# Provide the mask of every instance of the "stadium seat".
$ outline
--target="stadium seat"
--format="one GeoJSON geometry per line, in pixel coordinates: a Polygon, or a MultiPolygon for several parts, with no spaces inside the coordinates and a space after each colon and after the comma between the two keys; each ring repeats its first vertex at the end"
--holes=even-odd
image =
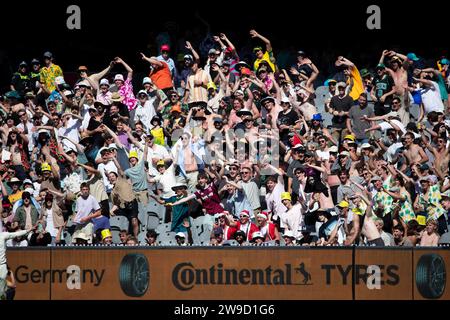
{"type": "Polygon", "coordinates": [[[146,245],[146,232],[140,232],[138,235],[138,241],[140,245],[146,245]]]}
{"type": "Polygon", "coordinates": [[[114,217],[110,217],[110,222],[111,228],[114,227],[116,227],[120,229],[121,230],[128,230],[129,224],[128,219],[124,216],[112,216],[114,217]]]}
{"type": "Polygon", "coordinates": [[[116,228],[112,228],[111,230],[113,242],[115,244],[119,244],[121,243],[120,238],[120,230],[119,230],[116,228]]]}
{"type": "Polygon", "coordinates": [[[156,229],[155,230],[161,235],[167,232],[170,232],[171,224],[169,223],[166,223],[158,225],[156,229]]]}
{"type": "Polygon", "coordinates": [[[149,214],[146,221],[146,230],[157,229],[157,227],[161,224],[160,221],[159,217],[156,215],[151,215],[149,214]]]}

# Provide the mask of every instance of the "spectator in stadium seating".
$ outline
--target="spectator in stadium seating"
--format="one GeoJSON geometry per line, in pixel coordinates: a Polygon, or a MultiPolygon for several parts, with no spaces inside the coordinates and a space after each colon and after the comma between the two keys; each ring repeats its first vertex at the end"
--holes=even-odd
{"type": "Polygon", "coordinates": [[[84,243],[85,240],[87,243],[92,244],[93,234],[93,230],[94,226],[92,220],[93,219],[101,215],[101,209],[99,204],[96,200],[90,193],[90,189],[87,183],[82,183],[80,187],[81,195],[76,201],[75,215],[73,221],[76,226],[72,238],[75,243],[84,243]]]}

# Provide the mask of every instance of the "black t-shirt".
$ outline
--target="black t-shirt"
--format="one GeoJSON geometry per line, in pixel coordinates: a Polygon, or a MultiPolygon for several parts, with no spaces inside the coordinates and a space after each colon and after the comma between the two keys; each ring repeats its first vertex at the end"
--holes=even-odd
{"type": "MultiPolygon", "coordinates": [[[[104,144],[104,140],[101,133],[97,132],[92,135],[93,141],[93,145],[100,146],[101,146],[104,144]]],[[[92,131],[99,127],[102,123],[98,121],[95,118],[91,117],[87,129],[87,130],[92,131]]]]}
{"type": "MultiPolygon", "coordinates": [[[[331,98],[330,104],[330,108],[334,109],[335,111],[342,112],[340,111],[348,112],[353,105],[354,103],[353,99],[348,95],[347,95],[342,98],[336,95],[331,98]]],[[[346,121],[348,117],[348,116],[344,115],[346,116],[333,116],[332,121],[332,127],[339,128],[345,128],[346,126],[346,121]]]]}
{"type": "MultiPolygon", "coordinates": [[[[284,111],[280,111],[278,116],[277,123],[279,126],[282,125],[293,126],[299,118],[296,112],[292,109],[287,113],[285,115],[284,111]]],[[[280,131],[280,139],[284,141],[288,140],[289,136],[288,137],[290,130],[288,129],[283,129],[281,130],[280,131]]]]}
{"type": "MultiPolygon", "coordinates": [[[[376,77],[373,82],[374,83],[375,91],[375,95],[378,99],[382,97],[386,93],[391,91],[394,84],[394,82],[391,76],[387,75],[383,75],[383,77],[381,78],[376,77]]],[[[392,99],[392,96],[389,96],[384,102],[383,104],[388,105],[389,105],[392,99]]]]}

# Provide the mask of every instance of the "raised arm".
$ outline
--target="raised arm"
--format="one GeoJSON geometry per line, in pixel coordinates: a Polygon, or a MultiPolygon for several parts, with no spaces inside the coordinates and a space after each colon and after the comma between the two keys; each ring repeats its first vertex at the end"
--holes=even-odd
{"type": "Polygon", "coordinates": [[[160,67],[164,66],[163,65],[163,63],[155,58],[156,57],[148,57],[144,55],[145,54],[141,52],[140,55],[141,53],[141,58],[146,61],[150,63],[150,64],[154,64],[160,67]]]}
{"type": "Polygon", "coordinates": [[[254,29],[250,30],[250,34],[252,38],[258,38],[262,40],[266,45],[266,48],[267,52],[272,52],[272,48],[270,40],[257,33],[254,29]]]}
{"type": "Polygon", "coordinates": [[[114,60],[116,63],[121,64],[124,66],[128,73],[127,78],[127,79],[131,80],[133,75],[133,69],[124,61],[119,57],[116,57],[114,60]]]}
{"type": "Polygon", "coordinates": [[[196,62],[199,62],[200,61],[200,57],[199,55],[194,49],[189,41],[186,41],[186,49],[190,50],[196,62]]]}

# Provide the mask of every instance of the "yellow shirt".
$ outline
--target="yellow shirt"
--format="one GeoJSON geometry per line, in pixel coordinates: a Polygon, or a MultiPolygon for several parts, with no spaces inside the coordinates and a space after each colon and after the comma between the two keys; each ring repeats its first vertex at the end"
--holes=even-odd
{"type": "Polygon", "coordinates": [[[254,63],[254,69],[256,72],[258,68],[260,63],[264,60],[265,61],[269,64],[272,69],[273,72],[275,72],[275,65],[271,62],[269,53],[270,52],[266,51],[263,56],[262,59],[256,59],[256,61],[254,63]]]}
{"type": "Polygon", "coordinates": [[[164,137],[163,128],[158,128],[160,129],[152,129],[151,132],[154,137],[154,143],[159,145],[164,146],[165,145],[165,141],[164,137]]]}
{"type": "Polygon", "coordinates": [[[8,198],[11,204],[14,205],[14,203],[21,199],[22,197],[22,195],[23,191],[19,191],[15,193],[8,196],[8,198]]]}
{"type": "Polygon", "coordinates": [[[50,92],[54,91],[56,88],[54,84],[56,78],[60,76],[64,76],[63,75],[62,69],[57,65],[53,64],[49,67],[42,67],[40,71],[40,82],[43,83],[50,92]]]}
{"type": "Polygon", "coordinates": [[[353,80],[353,85],[351,91],[350,90],[349,95],[353,100],[357,100],[361,94],[365,91],[363,83],[359,70],[358,70],[355,65],[351,70],[350,77],[347,81],[348,85],[352,84],[350,80],[353,80]]]}

